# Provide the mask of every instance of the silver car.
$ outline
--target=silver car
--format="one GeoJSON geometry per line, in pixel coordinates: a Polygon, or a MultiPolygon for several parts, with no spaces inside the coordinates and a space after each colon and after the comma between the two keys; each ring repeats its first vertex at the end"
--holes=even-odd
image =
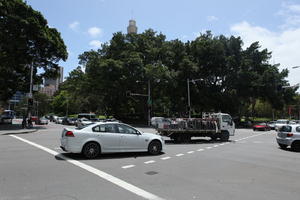
{"type": "Polygon", "coordinates": [[[148,152],[153,155],[158,154],[163,150],[164,145],[164,141],[162,137],[158,135],[150,133],[145,133],[138,130],[126,124],[115,122],[98,122],[79,128],[73,129],[65,128],[62,133],[61,138],[61,147],[64,151],[74,153],[82,153],[85,157],[90,158],[96,158],[99,154],[104,153],[129,152],[148,152]]]}
{"type": "Polygon", "coordinates": [[[275,121],[275,125],[274,126],[276,131],[277,131],[283,126],[289,124],[289,120],[285,119],[277,119],[279,120],[275,121]]]}
{"type": "Polygon", "coordinates": [[[277,142],[279,146],[283,149],[286,149],[289,145],[293,151],[300,151],[300,124],[294,124],[292,125],[285,125],[280,128],[277,134],[277,142]]]}

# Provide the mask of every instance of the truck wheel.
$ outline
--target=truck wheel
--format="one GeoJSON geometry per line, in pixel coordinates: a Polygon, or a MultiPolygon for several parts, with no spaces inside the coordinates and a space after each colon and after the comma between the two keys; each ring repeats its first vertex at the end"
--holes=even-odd
{"type": "Polygon", "coordinates": [[[173,138],[176,144],[177,143],[189,143],[191,140],[191,136],[189,135],[175,135],[177,136],[173,136],[173,138]]]}
{"type": "Polygon", "coordinates": [[[183,141],[183,140],[182,136],[178,135],[177,135],[173,137],[175,138],[174,139],[175,143],[182,143],[183,141]]]}
{"type": "Polygon", "coordinates": [[[187,135],[183,137],[183,142],[186,143],[190,143],[191,141],[191,136],[187,135]]]}
{"type": "Polygon", "coordinates": [[[223,131],[225,132],[222,132],[220,137],[221,141],[228,141],[229,139],[229,132],[227,131],[223,131]]]}
{"type": "Polygon", "coordinates": [[[214,135],[210,137],[211,139],[211,140],[215,141],[219,138],[215,135],[214,135]]]}

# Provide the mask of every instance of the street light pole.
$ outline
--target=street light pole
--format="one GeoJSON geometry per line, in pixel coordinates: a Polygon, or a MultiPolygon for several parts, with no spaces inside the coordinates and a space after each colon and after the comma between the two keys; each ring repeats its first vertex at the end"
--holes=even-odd
{"type": "Polygon", "coordinates": [[[148,126],[152,125],[151,124],[151,105],[152,107],[151,103],[152,105],[151,98],[151,91],[150,78],[148,81],[148,126]]]}
{"type": "Polygon", "coordinates": [[[191,106],[190,91],[190,87],[189,83],[192,82],[195,84],[197,81],[202,81],[205,79],[200,78],[198,79],[193,79],[191,80],[187,79],[187,91],[188,95],[187,93],[188,99],[188,117],[191,118],[191,106]]]}
{"type": "MultiPolygon", "coordinates": [[[[31,63],[30,68],[30,82],[29,95],[29,99],[32,99],[33,97],[32,91],[33,83],[33,63],[31,63]]],[[[29,100],[28,103],[28,118],[30,119],[32,114],[31,113],[31,106],[33,105],[29,105],[29,100]]]]}
{"type": "Polygon", "coordinates": [[[187,81],[187,85],[188,99],[188,117],[191,118],[191,112],[190,97],[190,89],[189,84],[190,82],[188,78],[187,81]]]}

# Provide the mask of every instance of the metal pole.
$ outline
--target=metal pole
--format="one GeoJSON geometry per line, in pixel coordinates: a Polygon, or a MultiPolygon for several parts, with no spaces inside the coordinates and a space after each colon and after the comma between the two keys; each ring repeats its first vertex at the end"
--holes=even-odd
{"type": "Polygon", "coordinates": [[[30,93],[29,91],[30,94],[31,99],[32,97],[32,92],[33,78],[33,64],[31,64],[31,68],[30,81],[30,93]]]}
{"type": "Polygon", "coordinates": [[[151,124],[151,111],[150,107],[152,102],[151,101],[151,90],[150,86],[151,88],[150,83],[150,78],[148,81],[148,126],[152,125],[151,124]]]}
{"type": "MultiPolygon", "coordinates": [[[[32,92],[33,78],[33,62],[30,67],[31,67],[30,72],[30,83],[29,94],[29,98],[33,98],[32,92]]],[[[30,119],[32,114],[31,113],[31,106],[28,105],[28,118],[30,119]]]]}
{"type": "Polygon", "coordinates": [[[68,111],[69,103],[69,99],[67,97],[67,104],[66,117],[68,117],[68,111]]]}
{"type": "Polygon", "coordinates": [[[190,95],[190,91],[189,82],[190,82],[188,78],[187,80],[187,85],[188,99],[188,115],[190,119],[191,117],[191,110],[190,95]]]}

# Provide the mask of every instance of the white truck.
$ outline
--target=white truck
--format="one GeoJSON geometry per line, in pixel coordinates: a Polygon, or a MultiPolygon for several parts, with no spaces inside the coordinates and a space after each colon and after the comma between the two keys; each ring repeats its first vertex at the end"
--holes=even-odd
{"type": "Polygon", "coordinates": [[[235,125],[230,115],[225,113],[203,113],[202,118],[177,118],[169,119],[171,123],[169,124],[163,124],[163,126],[158,126],[157,130],[160,135],[169,137],[175,141],[176,143],[189,142],[192,137],[209,137],[214,140],[220,139],[222,141],[228,141],[230,136],[233,136],[235,132],[235,125]]]}

